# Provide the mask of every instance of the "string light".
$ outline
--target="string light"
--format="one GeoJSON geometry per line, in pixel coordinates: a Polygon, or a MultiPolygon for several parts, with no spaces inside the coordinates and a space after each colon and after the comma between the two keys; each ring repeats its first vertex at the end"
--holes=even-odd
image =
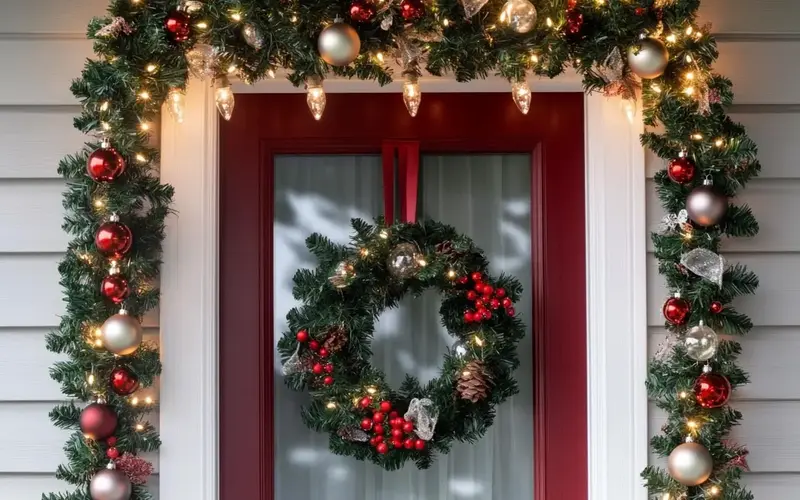
{"type": "Polygon", "coordinates": [[[95,339],[94,343],[96,347],[103,347],[103,343],[102,339],[98,338],[99,339],[95,339]]]}
{"type": "Polygon", "coordinates": [[[138,397],[134,397],[130,400],[130,404],[133,406],[137,406],[139,402],[139,401],[138,397]]]}
{"type": "Polygon", "coordinates": [[[720,138],[719,138],[715,140],[715,146],[718,147],[722,147],[724,144],[724,140],[720,138]]]}
{"type": "Polygon", "coordinates": [[[427,265],[427,261],[425,259],[421,258],[417,259],[418,266],[424,267],[427,265]]]}
{"type": "Polygon", "coordinates": [[[417,115],[421,102],[421,93],[418,75],[412,71],[407,71],[405,74],[405,79],[402,92],[405,106],[411,117],[415,117],[417,115]]]}
{"type": "Polygon", "coordinates": [[[307,104],[315,120],[321,120],[326,104],[326,96],[322,84],[322,80],[317,77],[312,77],[306,80],[307,100],[307,104]]]}
{"type": "Polygon", "coordinates": [[[298,20],[297,16],[295,15],[293,15],[290,19],[290,20],[292,23],[296,23],[298,20]]]}
{"type": "Polygon", "coordinates": [[[456,278],[456,274],[457,274],[454,270],[450,269],[447,273],[447,277],[452,280],[456,278]]]}
{"type": "Polygon", "coordinates": [[[151,94],[147,91],[143,91],[138,94],[139,98],[143,100],[149,100],[151,96],[149,95],[151,94]]]}
{"type": "Polygon", "coordinates": [[[694,72],[693,72],[689,71],[691,72],[686,73],[685,76],[686,79],[692,81],[690,80],[694,80],[695,76],[694,72]]]}
{"type": "Polygon", "coordinates": [[[242,20],[242,17],[240,13],[236,12],[235,12],[230,15],[232,20],[238,22],[242,20]]]}
{"type": "Polygon", "coordinates": [[[696,430],[699,428],[699,424],[695,421],[691,420],[687,422],[687,427],[692,430],[696,430]]]}
{"type": "Polygon", "coordinates": [[[651,86],[650,88],[656,93],[661,93],[662,91],[661,87],[659,85],[655,84],[651,84],[651,86]]]}
{"type": "Polygon", "coordinates": [[[703,135],[699,133],[693,133],[691,137],[692,139],[698,141],[703,140],[703,135]]]}
{"type": "Polygon", "coordinates": [[[111,128],[109,123],[105,122],[101,122],[101,128],[105,131],[109,131],[110,129],[111,128]]]}
{"type": "Polygon", "coordinates": [[[105,205],[104,201],[102,199],[98,198],[99,199],[95,199],[93,203],[94,207],[99,208],[103,208],[105,205]]]}
{"type": "Polygon", "coordinates": [[[145,398],[145,404],[149,405],[153,404],[153,399],[149,396],[145,398]]]}
{"type": "Polygon", "coordinates": [[[216,107],[223,118],[227,121],[231,119],[235,104],[235,100],[230,83],[227,77],[223,76],[217,79],[215,94],[216,107]]]}
{"type": "Polygon", "coordinates": [[[446,18],[445,17],[442,21],[442,23],[444,27],[448,27],[450,23],[450,21],[446,18]]]}
{"type": "Polygon", "coordinates": [[[237,70],[238,69],[236,65],[235,64],[231,64],[228,68],[228,73],[231,74],[235,73],[237,70]]]}
{"type": "Polygon", "coordinates": [[[169,91],[167,99],[167,105],[169,113],[177,123],[183,123],[185,112],[185,94],[179,89],[175,88],[169,91]]]}
{"type": "Polygon", "coordinates": [[[675,43],[677,40],[677,38],[675,34],[671,34],[666,37],[666,41],[670,43],[675,43]]]}
{"type": "Polygon", "coordinates": [[[511,88],[513,101],[514,101],[518,108],[523,114],[527,114],[530,110],[531,98],[531,90],[526,79],[524,78],[513,83],[511,88]]]}
{"type": "Polygon", "coordinates": [[[205,21],[201,21],[196,24],[196,27],[200,29],[207,29],[208,27],[208,25],[205,21]]]}
{"type": "Polygon", "coordinates": [[[146,66],[146,71],[151,74],[156,72],[158,68],[157,65],[151,63],[146,66]]]}
{"type": "Polygon", "coordinates": [[[361,248],[360,250],[360,254],[362,257],[366,257],[369,256],[370,253],[368,249],[366,248],[361,248]]]}
{"type": "Polygon", "coordinates": [[[684,87],[683,93],[687,95],[687,96],[691,96],[694,94],[695,90],[693,86],[689,86],[685,88],[684,87]]]}
{"type": "Polygon", "coordinates": [[[326,404],[326,408],[329,409],[334,409],[337,407],[336,403],[331,401],[326,404]]]}
{"type": "Polygon", "coordinates": [[[685,61],[688,63],[692,63],[693,61],[693,59],[691,55],[687,54],[685,57],[685,61]]]}
{"type": "Polygon", "coordinates": [[[693,35],[692,34],[694,30],[692,26],[688,26],[690,27],[687,27],[685,32],[687,36],[693,35]]]}
{"type": "Polygon", "coordinates": [[[539,58],[537,54],[532,54],[530,57],[531,62],[536,63],[540,62],[539,61],[539,58]]]}
{"type": "Polygon", "coordinates": [[[719,487],[715,485],[709,489],[709,494],[712,496],[717,496],[720,492],[721,491],[719,487]]]}
{"type": "Polygon", "coordinates": [[[273,69],[269,69],[267,73],[270,78],[273,79],[276,77],[276,74],[274,70],[273,69]]]}
{"type": "Polygon", "coordinates": [[[382,52],[378,52],[375,56],[378,61],[382,63],[384,62],[384,56],[382,52]]]}
{"type": "Polygon", "coordinates": [[[109,101],[105,101],[101,104],[100,109],[100,110],[104,112],[108,110],[110,105],[110,103],[109,101]]]}
{"type": "Polygon", "coordinates": [[[462,376],[465,377],[469,377],[471,374],[471,372],[466,370],[462,372],[462,376]]]}
{"type": "Polygon", "coordinates": [[[479,337],[476,334],[474,337],[474,342],[477,346],[482,347],[483,347],[484,343],[484,340],[479,337]]]}
{"type": "Polygon", "coordinates": [[[682,399],[686,399],[688,396],[687,392],[683,391],[679,393],[679,398],[682,399]]]}
{"type": "Polygon", "coordinates": [[[87,380],[89,385],[94,385],[95,381],[95,377],[94,374],[90,374],[87,380]]]}
{"type": "Polygon", "coordinates": [[[136,424],[135,429],[140,432],[144,430],[144,428],[145,428],[143,424],[139,423],[140,424],[136,424]]]}
{"type": "Polygon", "coordinates": [[[554,24],[553,20],[549,17],[546,18],[546,23],[547,27],[551,28],[555,25],[554,24]]]}
{"type": "Polygon", "coordinates": [[[366,392],[371,395],[374,395],[377,391],[376,387],[370,386],[366,388],[366,392]]]}
{"type": "Polygon", "coordinates": [[[384,230],[381,230],[379,233],[379,237],[382,239],[388,239],[389,233],[388,235],[388,231],[384,230]]]}

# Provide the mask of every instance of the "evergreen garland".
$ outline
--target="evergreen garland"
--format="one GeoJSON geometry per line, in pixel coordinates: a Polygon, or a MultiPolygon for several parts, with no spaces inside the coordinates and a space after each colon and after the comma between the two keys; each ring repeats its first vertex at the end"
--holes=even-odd
{"type": "MultiPolygon", "coordinates": [[[[168,214],[173,190],[157,181],[158,150],[150,146],[151,132],[163,102],[184,89],[189,74],[185,53],[200,41],[216,48],[215,71],[220,82],[229,71],[252,83],[283,67],[295,85],[331,74],[386,83],[395,77],[377,54],[394,54],[395,42],[409,34],[396,2],[386,0],[393,23],[384,30],[379,20],[353,24],[362,39],[361,55],[348,67],[333,68],[320,60],[315,42],[323,26],[341,14],[347,23],[348,0],[216,0],[183,2],[191,13],[191,36],[184,42],[174,42],[164,29],[165,19],[180,6],[177,0],[111,0],[108,18],[91,20],[89,31],[98,58],[87,62],[80,78],[73,82],[72,91],[84,107],[74,126],[88,134],[106,137],[127,162],[128,170],[113,183],[97,183],[84,174],[87,157],[99,144],[91,141],[80,153],[63,159],[58,170],[69,183],[63,202],[67,213],[64,228],[73,238],[59,269],[68,307],[58,329],[48,336],[48,348],[70,358],[53,366],[52,373],[68,398],[87,402],[103,394],[119,416],[116,449],[134,454],[157,450],[159,438],[144,417],[149,408],[107,390],[109,372],[121,363],[135,373],[145,387],[161,372],[156,348],[146,344],[133,355],[118,359],[95,344],[94,331],[119,308],[101,296],[98,288],[110,264],[95,248],[92,240],[99,226],[116,212],[135,235],[133,248],[119,264],[133,290],[125,305],[136,319],[158,304],[157,277],[165,219],[168,214]],[[245,24],[264,37],[261,49],[246,44],[241,33],[245,24]]],[[[643,134],[642,143],[667,161],[685,152],[699,170],[690,184],[676,184],[662,171],[654,178],[664,209],[671,214],[683,209],[689,192],[709,177],[724,196],[732,197],[760,170],[754,142],[724,112],[733,102],[732,83],[710,69],[718,55],[714,38],[695,22],[700,0],[536,0],[540,20],[532,32],[522,35],[497,22],[503,1],[492,0],[468,21],[458,0],[437,0],[411,28],[426,50],[423,66],[431,75],[451,74],[461,82],[497,74],[513,82],[523,81],[527,72],[554,78],[570,65],[581,74],[587,91],[609,91],[609,79],[602,70],[616,50],[623,54],[644,34],[666,40],[671,58],[663,76],[643,82],[644,124],[661,129],[643,134]]],[[[652,496],[698,500],[713,496],[730,500],[749,500],[753,496],[739,486],[743,449],[729,444],[724,438],[742,416],[733,408],[705,409],[680,396],[691,389],[703,366],[688,358],[680,342],[650,366],[647,390],[669,417],[662,434],[651,440],[655,451],[666,456],[690,433],[711,452],[716,469],[704,486],[684,487],[659,468],[649,467],[642,473],[652,496]],[[701,424],[687,429],[688,421],[701,424]]],[[[750,319],[729,305],[737,297],[755,291],[758,277],[739,264],[726,269],[721,289],[679,266],[681,255],[696,247],[718,252],[724,237],[754,236],[759,227],[747,206],[732,206],[721,223],[707,228],[695,226],[652,235],[656,255],[670,291],[681,291],[692,306],[688,325],[668,326],[673,336],[702,321],[720,333],[740,335],[751,329],[750,319]],[[708,310],[715,300],[725,306],[719,314],[708,310]]],[[[87,483],[106,463],[107,444],[86,440],[77,430],[81,409],[70,403],[57,406],[50,415],[57,426],[76,431],[65,446],[68,463],[58,468],[57,476],[78,487],[73,493],[44,495],[45,500],[90,500],[87,483]]],[[[723,341],[711,364],[736,387],[748,380],[736,363],[741,348],[733,341],[723,341]]],[[[131,499],[151,498],[142,486],[135,485],[131,499]]]]}

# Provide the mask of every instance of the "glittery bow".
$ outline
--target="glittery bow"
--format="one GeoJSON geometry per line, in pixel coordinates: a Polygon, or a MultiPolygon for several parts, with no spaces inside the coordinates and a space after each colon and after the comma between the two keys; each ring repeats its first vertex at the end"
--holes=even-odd
{"type": "Polygon", "coordinates": [[[717,284],[721,289],[725,263],[724,258],[710,250],[701,248],[696,248],[686,253],[681,256],[681,264],[687,269],[699,276],[711,282],[717,284]]]}
{"type": "Polygon", "coordinates": [[[214,78],[217,73],[219,65],[219,49],[206,44],[198,44],[186,53],[186,58],[191,74],[197,78],[202,80],[214,78]]]}
{"type": "Polygon", "coordinates": [[[302,372],[305,370],[305,366],[306,364],[303,359],[300,355],[300,345],[299,343],[294,353],[283,363],[282,368],[282,374],[286,376],[302,372]]]}
{"type": "Polygon", "coordinates": [[[418,437],[428,442],[434,436],[434,429],[438,419],[438,411],[431,400],[427,398],[420,399],[415,398],[411,400],[408,411],[404,415],[405,419],[415,422],[415,431],[418,437]]]}
{"type": "Polygon", "coordinates": [[[123,17],[114,17],[109,24],[99,29],[95,34],[97,37],[116,37],[122,34],[128,35],[133,33],[133,29],[123,17]]]}
{"type": "Polygon", "coordinates": [[[683,209],[676,214],[668,214],[663,217],[659,226],[659,233],[666,233],[680,229],[683,226],[688,223],[688,214],[687,210],[683,209]]]}
{"type": "Polygon", "coordinates": [[[619,96],[625,99],[636,99],[636,92],[640,88],[640,84],[632,74],[625,71],[625,65],[619,48],[615,47],[605,60],[602,65],[595,65],[594,70],[606,83],[602,93],[607,97],[619,96]]]}
{"type": "Polygon", "coordinates": [[[348,441],[363,442],[369,441],[369,435],[362,430],[355,427],[346,427],[338,430],[337,435],[348,441]]]}
{"type": "Polygon", "coordinates": [[[464,9],[465,14],[467,18],[470,18],[479,12],[488,2],[488,0],[461,0],[462,5],[464,9]]]}

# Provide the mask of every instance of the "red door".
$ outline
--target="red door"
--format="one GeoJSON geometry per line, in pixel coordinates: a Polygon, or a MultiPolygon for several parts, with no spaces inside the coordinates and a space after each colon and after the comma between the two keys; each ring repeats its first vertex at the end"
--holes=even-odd
{"type": "Polygon", "coordinates": [[[257,94],[237,95],[237,110],[231,122],[221,125],[221,209],[220,390],[221,500],[284,500],[275,497],[274,456],[274,353],[273,310],[273,241],[275,156],[283,154],[380,154],[385,141],[416,141],[422,153],[524,153],[530,156],[531,239],[534,384],[534,460],[535,500],[581,500],[587,498],[586,286],[585,270],[583,94],[534,94],[530,115],[521,115],[508,94],[426,94],[417,118],[409,117],[398,94],[337,94],[329,96],[324,118],[318,123],[309,115],[303,95],[257,94]]]}

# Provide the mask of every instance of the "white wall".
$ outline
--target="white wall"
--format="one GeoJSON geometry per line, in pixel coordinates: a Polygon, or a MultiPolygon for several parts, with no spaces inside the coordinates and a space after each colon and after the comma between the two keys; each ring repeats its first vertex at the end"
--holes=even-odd
{"type": "MultiPolygon", "coordinates": [[[[86,25],[92,16],[104,15],[106,0],[84,0],[77,2],[50,0],[27,0],[23,2],[2,1],[0,18],[0,58],[4,68],[0,83],[0,430],[0,498],[11,500],[38,500],[43,492],[60,491],[70,488],[54,478],[55,469],[64,459],[62,448],[69,434],[52,426],[47,415],[53,405],[62,399],[58,385],[49,379],[48,368],[58,358],[45,349],[44,334],[57,325],[63,309],[57,264],[67,245],[67,235],[60,229],[62,218],[61,193],[65,186],[55,170],[62,155],[75,153],[82,145],[84,137],[72,127],[72,117],[80,111],[69,91],[69,82],[80,74],[84,60],[91,55],[91,42],[85,40],[86,25]]],[[[151,315],[146,324],[149,333],[157,338],[157,315],[151,315]]],[[[151,481],[156,491],[159,479],[155,475],[151,481]]]]}
{"type": "MultiPolygon", "coordinates": [[[[716,69],[733,80],[737,103],[731,111],[733,119],[744,124],[759,147],[763,171],[761,177],[750,183],[738,201],[751,204],[762,230],[756,238],[733,240],[723,245],[722,252],[731,262],[743,262],[759,275],[761,282],[757,295],[738,301],[737,308],[751,316],[756,326],[743,342],[742,366],[751,374],[752,383],[735,393],[733,405],[744,414],[742,425],[733,431],[733,438],[750,449],[749,461],[752,471],[745,478],[757,500],[795,499],[800,488],[800,398],[800,364],[796,361],[800,351],[800,230],[797,221],[800,211],[800,102],[796,83],[800,77],[800,68],[792,63],[800,52],[800,5],[794,0],[704,0],[703,19],[713,23],[713,32],[719,33],[720,59],[716,69]]],[[[664,283],[657,272],[657,262],[650,254],[648,275],[648,318],[651,353],[655,351],[664,334],[660,309],[666,297],[664,283]]],[[[648,189],[648,229],[655,228],[662,214],[655,191],[648,189]]],[[[657,433],[665,415],[651,408],[650,432],[657,433]]],[[[648,178],[663,164],[651,154],[648,158],[648,178]]]]}

